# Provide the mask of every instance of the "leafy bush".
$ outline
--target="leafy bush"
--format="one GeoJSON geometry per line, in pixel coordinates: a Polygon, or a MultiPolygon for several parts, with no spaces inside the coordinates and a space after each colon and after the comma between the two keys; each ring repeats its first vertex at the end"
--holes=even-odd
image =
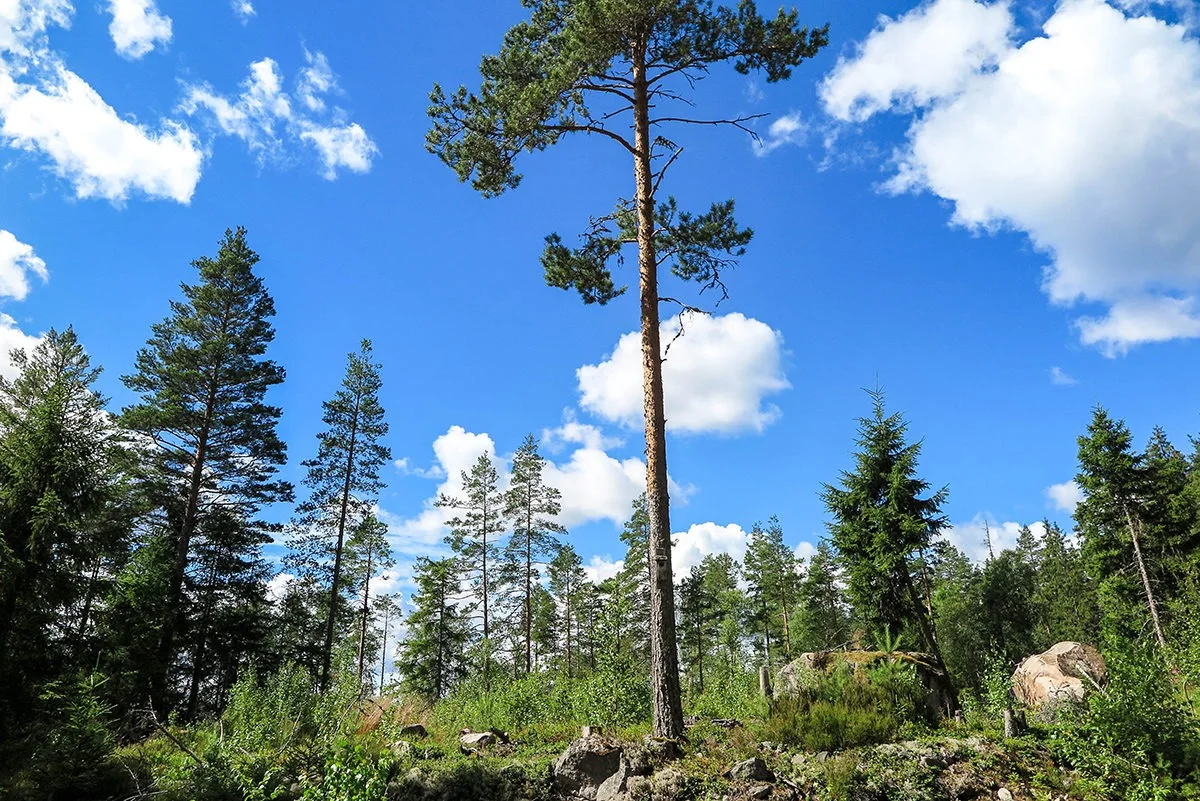
{"type": "Polygon", "coordinates": [[[755,717],[762,717],[767,711],[766,704],[759,692],[757,672],[752,671],[733,671],[719,675],[705,685],[704,692],[688,699],[686,705],[688,712],[697,716],[711,718],[732,718],[742,720],[755,717]]]}
{"type": "Polygon", "coordinates": [[[364,745],[347,740],[343,740],[336,744],[318,776],[302,775],[303,801],[380,801],[384,798],[390,773],[396,761],[388,754],[373,755],[364,745]]]}
{"type": "Polygon", "coordinates": [[[1061,755],[1110,795],[1134,801],[1147,801],[1180,797],[1190,785],[1190,793],[1200,790],[1195,784],[1200,773],[1200,720],[1175,687],[1170,668],[1158,651],[1132,645],[1129,651],[1106,654],[1109,671],[1108,686],[1091,694],[1087,704],[1056,726],[1051,736],[1061,755]]]}

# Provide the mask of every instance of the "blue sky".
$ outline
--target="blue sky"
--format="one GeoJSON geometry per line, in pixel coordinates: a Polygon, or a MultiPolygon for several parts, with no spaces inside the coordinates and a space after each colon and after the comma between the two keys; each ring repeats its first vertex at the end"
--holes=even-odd
{"type": "MultiPolygon", "coordinates": [[[[690,209],[733,196],[740,221],[757,232],[716,317],[692,322],[668,360],[669,457],[680,567],[711,551],[742,552],[745,529],[775,513],[801,553],[824,532],[818,489],[849,465],[856,418],[869,408],[861,388],[879,383],[925,443],[922,475],[949,488],[953,537],[978,556],[984,519],[1004,536],[1045,516],[1068,523],[1073,475],[1075,440],[1098,402],[1127,420],[1142,439],[1159,423],[1182,448],[1197,431],[1200,246],[1200,56],[1191,3],[936,1],[804,4],[804,20],[831,24],[831,47],[780,85],[717,70],[698,87],[702,110],[762,114],[760,143],[733,129],[678,131],[687,150],[663,188],[690,209]]],[[[45,329],[73,324],[97,363],[114,410],[130,399],[118,381],[199,255],[212,254],[224,228],[244,224],[278,308],[275,357],[289,373],[273,400],[282,406],[293,477],[314,448],[320,413],[359,338],[371,337],[383,366],[395,464],[381,504],[403,560],[438,550],[443,527],[429,501],[483,450],[503,460],[529,431],[541,437],[565,496],[571,540],[601,575],[622,555],[616,534],[642,476],[637,376],[629,338],[638,318],[632,295],[597,309],[544,285],[537,257],[549,231],[570,239],[631,189],[630,164],[607,140],[579,138],[523,160],[524,183],[500,199],[482,200],[422,147],[431,83],[474,85],[479,58],[524,11],[516,0],[426,4],[237,2],[164,0],[0,0],[0,347],[28,344],[45,329]]]]}

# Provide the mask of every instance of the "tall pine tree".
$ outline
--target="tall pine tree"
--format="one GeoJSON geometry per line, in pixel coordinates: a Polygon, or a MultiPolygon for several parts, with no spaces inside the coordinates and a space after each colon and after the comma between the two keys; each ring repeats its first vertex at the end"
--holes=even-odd
{"type": "Polygon", "coordinates": [[[380,467],[391,459],[390,450],[382,442],[388,431],[384,410],[378,398],[382,383],[370,340],[362,340],[358,353],[351,353],[341,385],[332,398],[324,403],[322,420],[326,427],[318,436],[317,456],[302,463],[307,470],[304,482],[310,495],[297,509],[297,517],[289,544],[292,550],[291,563],[302,573],[318,575],[328,588],[323,642],[321,652],[320,687],[328,687],[335,639],[340,623],[348,613],[345,595],[348,585],[343,572],[347,538],[371,512],[384,485],[379,474],[380,467]]]}
{"type": "Polygon", "coordinates": [[[286,450],[275,429],[282,410],[265,402],[267,391],[284,380],[284,369],[264,356],[275,333],[270,321],[276,311],[272,299],[254,268],[260,257],[247,245],[245,229],[227,230],[215,258],[203,257],[192,262],[200,282],[182,285],[183,300],[171,301],[171,315],[152,327],[152,336],[136,356],[136,372],[121,379],[140,399],[122,412],[123,425],[147,438],[153,446],[154,477],[173,551],[165,608],[154,665],[153,702],[161,710],[167,707],[177,634],[185,624],[184,581],[190,562],[192,539],[205,516],[216,513],[233,514],[253,526],[263,504],[290,501],[293,488],[275,475],[286,459],[286,450]]]}

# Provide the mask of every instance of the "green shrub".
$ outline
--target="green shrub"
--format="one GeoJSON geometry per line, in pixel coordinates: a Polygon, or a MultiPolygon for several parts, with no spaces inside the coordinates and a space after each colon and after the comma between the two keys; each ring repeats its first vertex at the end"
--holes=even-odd
{"type": "Polygon", "coordinates": [[[886,667],[856,668],[852,665],[840,664],[827,672],[814,672],[804,677],[798,690],[776,700],[763,727],[765,739],[797,746],[813,751],[834,750],[893,740],[903,726],[916,724],[923,719],[924,690],[916,676],[913,666],[898,662],[889,662],[886,667]]]}
{"type": "Polygon", "coordinates": [[[759,692],[757,671],[732,671],[717,675],[714,679],[706,683],[704,692],[687,699],[686,708],[689,713],[700,717],[711,718],[732,718],[742,720],[764,716],[768,710],[766,704],[759,692]]]}
{"type": "Polygon", "coordinates": [[[1196,782],[1200,772],[1200,720],[1176,687],[1170,669],[1158,651],[1133,645],[1127,652],[1106,653],[1109,672],[1109,685],[1091,694],[1087,703],[1054,727],[1051,737],[1059,752],[1075,768],[1086,775],[1107,794],[1132,801],[1148,801],[1181,797],[1186,792],[1197,792],[1196,782]]]}
{"type": "Polygon", "coordinates": [[[395,764],[394,759],[386,753],[374,755],[363,744],[343,739],[333,747],[319,775],[313,776],[305,774],[301,779],[303,801],[381,801],[385,796],[389,775],[395,764]]]}

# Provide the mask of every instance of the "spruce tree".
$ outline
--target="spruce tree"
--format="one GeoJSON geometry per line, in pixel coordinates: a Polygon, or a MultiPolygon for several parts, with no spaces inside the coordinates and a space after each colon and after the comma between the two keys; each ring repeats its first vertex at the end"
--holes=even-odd
{"type": "Polygon", "coordinates": [[[504,513],[512,530],[504,553],[517,564],[522,599],[520,616],[524,645],[524,672],[528,675],[533,669],[534,591],[540,587],[539,566],[546,564],[562,546],[554,534],[564,534],[566,529],[556,521],[561,509],[561,494],[556,488],[548,486],[544,480],[545,460],[538,452],[536,439],[530,433],[514,455],[509,489],[504,495],[504,513]]]}
{"type": "Polygon", "coordinates": [[[104,400],[93,388],[101,370],[94,368],[72,329],[61,332],[51,329],[31,352],[13,350],[10,360],[18,372],[16,379],[0,378],[0,740],[29,713],[38,686],[69,668],[89,666],[84,640],[91,632],[96,597],[104,592],[99,578],[123,558],[134,508],[128,472],[129,460],[120,434],[104,410],[104,400]]]}
{"type": "Polygon", "coordinates": [[[323,643],[321,651],[320,687],[328,687],[335,639],[339,623],[348,612],[346,594],[348,584],[343,572],[347,538],[370,514],[384,485],[378,472],[391,458],[389,448],[381,442],[389,430],[379,398],[382,383],[370,340],[362,340],[358,353],[351,353],[341,385],[330,400],[323,403],[324,430],[318,434],[317,456],[302,463],[307,471],[304,483],[310,495],[298,508],[290,542],[290,562],[299,572],[317,576],[328,587],[323,643]]]}
{"type": "Polygon", "coordinates": [[[407,636],[399,648],[396,663],[403,687],[417,696],[432,700],[444,697],[468,674],[465,653],[469,638],[468,623],[461,615],[457,602],[460,576],[454,559],[431,560],[421,556],[415,567],[414,575],[417,591],[412,598],[413,610],[408,617],[407,636]]]}
{"type": "Polygon", "coordinates": [[[441,495],[436,503],[440,507],[455,510],[458,514],[446,522],[452,531],[446,540],[456,555],[456,571],[470,581],[476,601],[475,606],[481,610],[482,630],[482,663],[485,686],[490,686],[492,624],[489,604],[491,593],[489,564],[494,571],[498,552],[497,541],[504,529],[504,497],[499,488],[499,474],[487,453],[480,455],[470,471],[463,471],[461,475],[463,493],[461,497],[441,495]]]}
{"type": "Polygon", "coordinates": [[[282,410],[265,402],[267,391],[284,380],[284,369],[265,356],[275,333],[270,321],[275,312],[273,301],[254,268],[260,258],[246,243],[245,229],[227,230],[215,258],[202,257],[192,262],[199,275],[199,283],[182,285],[183,300],[171,301],[171,315],[152,327],[152,335],[136,357],[136,372],[121,379],[140,399],[122,412],[122,423],[153,444],[153,474],[174,552],[154,669],[153,701],[162,710],[166,706],[177,632],[186,624],[183,586],[190,559],[192,539],[203,518],[218,511],[234,513],[251,525],[263,504],[290,501],[293,488],[275,475],[286,460],[286,449],[275,430],[282,410]]]}
{"type": "Polygon", "coordinates": [[[1144,456],[1133,450],[1131,433],[1123,421],[1113,420],[1103,408],[1096,407],[1086,433],[1078,439],[1079,472],[1076,479],[1085,496],[1076,511],[1085,559],[1091,574],[1097,577],[1104,635],[1111,643],[1138,636],[1147,628],[1161,647],[1165,644],[1157,594],[1151,578],[1154,542],[1147,540],[1144,503],[1153,492],[1144,456]]]}
{"type": "Polygon", "coordinates": [[[764,19],[752,0],[742,0],[736,9],[702,0],[529,0],[530,17],[507,32],[499,53],[481,61],[482,86],[476,94],[462,87],[448,96],[437,84],[432,91],[427,147],[486,197],[498,195],[520,183],[514,162],[520,153],[544,150],[569,133],[593,134],[616,146],[614,153],[633,160],[633,199],[619,201],[615,212],[595,222],[578,249],[568,249],[557,235],[549,235],[542,261],[549,285],[578,291],[585,303],[607,303],[622,293],[608,268],[627,242],[637,244],[651,565],[653,573],[650,627],[655,736],[675,738],[684,734],[676,648],[660,330],[659,272],[664,266],[681,279],[724,292],[723,273],[743,252],[752,232],[736,226],[732,201],[716,204],[701,214],[680,213],[675,199],[659,200],[658,191],[666,172],[682,152],[671,129],[692,124],[746,126],[752,117],[704,119],[692,118],[690,94],[711,67],[728,62],[740,73],[761,69],[770,83],[789,77],[793,68],[827,44],[827,28],[811,30],[799,26],[795,10],[764,19]]]}
{"type": "Polygon", "coordinates": [[[631,516],[624,525],[619,539],[627,546],[619,578],[629,590],[629,630],[634,631],[633,647],[638,659],[648,665],[650,661],[650,641],[649,630],[640,624],[649,619],[653,573],[649,555],[650,524],[647,495],[643,493],[633,500],[631,516]]]}
{"type": "Polygon", "coordinates": [[[841,487],[826,484],[821,497],[833,519],[829,524],[831,542],[846,569],[848,592],[856,612],[876,637],[897,638],[911,628],[926,651],[938,655],[938,648],[926,605],[921,602],[908,562],[919,552],[928,548],[946,522],[941,510],[949,492],[944,488],[923,497],[930,489],[930,484],[916,475],[921,443],[906,443],[907,425],[899,413],[887,414],[882,391],[869,391],[873,408],[872,416],[860,418],[854,470],[841,472],[841,487]]]}

